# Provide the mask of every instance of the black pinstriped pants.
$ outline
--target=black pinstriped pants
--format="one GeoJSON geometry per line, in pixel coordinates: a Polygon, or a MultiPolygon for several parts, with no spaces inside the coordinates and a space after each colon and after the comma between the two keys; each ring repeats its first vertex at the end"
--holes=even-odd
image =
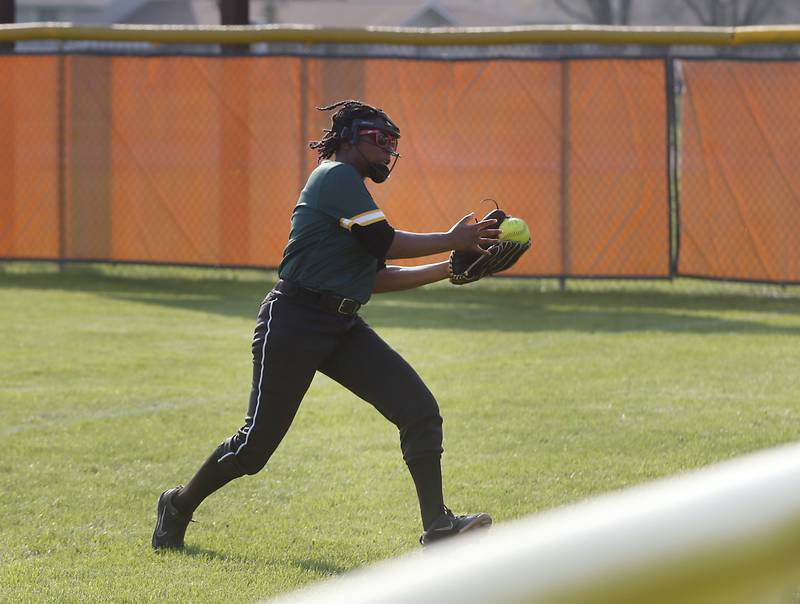
{"type": "Polygon", "coordinates": [[[442,452],[442,421],[436,400],[412,367],[374,332],[358,315],[347,316],[313,306],[301,299],[272,290],[261,306],[253,340],[253,379],[248,411],[244,425],[218,448],[218,462],[232,462],[241,473],[254,474],[263,468],[287,432],[316,371],[320,371],[371,404],[399,429],[401,449],[406,462],[422,457],[439,456],[442,452]]]}

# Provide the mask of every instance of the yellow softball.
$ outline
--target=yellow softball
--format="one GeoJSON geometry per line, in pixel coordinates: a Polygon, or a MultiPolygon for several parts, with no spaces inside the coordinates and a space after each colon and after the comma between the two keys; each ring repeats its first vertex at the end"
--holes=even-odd
{"type": "Polygon", "coordinates": [[[530,231],[525,221],[520,218],[514,217],[509,217],[501,223],[499,228],[501,232],[500,240],[504,240],[513,241],[521,243],[526,243],[531,240],[530,231]]]}

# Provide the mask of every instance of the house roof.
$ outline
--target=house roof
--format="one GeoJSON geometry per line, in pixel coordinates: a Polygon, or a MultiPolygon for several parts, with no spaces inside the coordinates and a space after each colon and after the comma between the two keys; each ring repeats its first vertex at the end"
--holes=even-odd
{"type": "Polygon", "coordinates": [[[96,9],[100,10],[104,8],[109,4],[109,0],[16,0],[17,7],[22,7],[26,8],[30,7],[43,8],[79,8],[96,9]]]}
{"type": "Polygon", "coordinates": [[[359,27],[367,25],[390,26],[413,25],[427,10],[436,13],[455,26],[485,26],[514,24],[514,20],[487,9],[482,9],[479,2],[437,1],[411,0],[293,0],[289,2],[277,2],[277,23],[312,24],[334,27],[359,27]]]}

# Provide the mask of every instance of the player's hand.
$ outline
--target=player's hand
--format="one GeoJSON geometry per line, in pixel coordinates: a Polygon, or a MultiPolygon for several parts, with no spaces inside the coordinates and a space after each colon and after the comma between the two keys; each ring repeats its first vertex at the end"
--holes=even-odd
{"type": "Polygon", "coordinates": [[[473,222],[475,216],[474,212],[465,216],[454,225],[448,232],[453,250],[479,253],[484,255],[489,254],[488,248],[497,243],[501,232],[496,227],[498,222],[494,219],[488,219],[477,222],[473,222]]]}

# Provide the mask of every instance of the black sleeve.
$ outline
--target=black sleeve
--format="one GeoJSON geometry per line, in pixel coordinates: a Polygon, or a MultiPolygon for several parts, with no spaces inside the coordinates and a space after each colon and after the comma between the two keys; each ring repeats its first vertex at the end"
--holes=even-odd
{"type": "Polygon", "coordinates": [[[394,238],[395,230],[385,219],[365,226],[354,224],[351,228],[351,233],[356,239],[369,253],[380,261],[384,260],[394,238]]]}

